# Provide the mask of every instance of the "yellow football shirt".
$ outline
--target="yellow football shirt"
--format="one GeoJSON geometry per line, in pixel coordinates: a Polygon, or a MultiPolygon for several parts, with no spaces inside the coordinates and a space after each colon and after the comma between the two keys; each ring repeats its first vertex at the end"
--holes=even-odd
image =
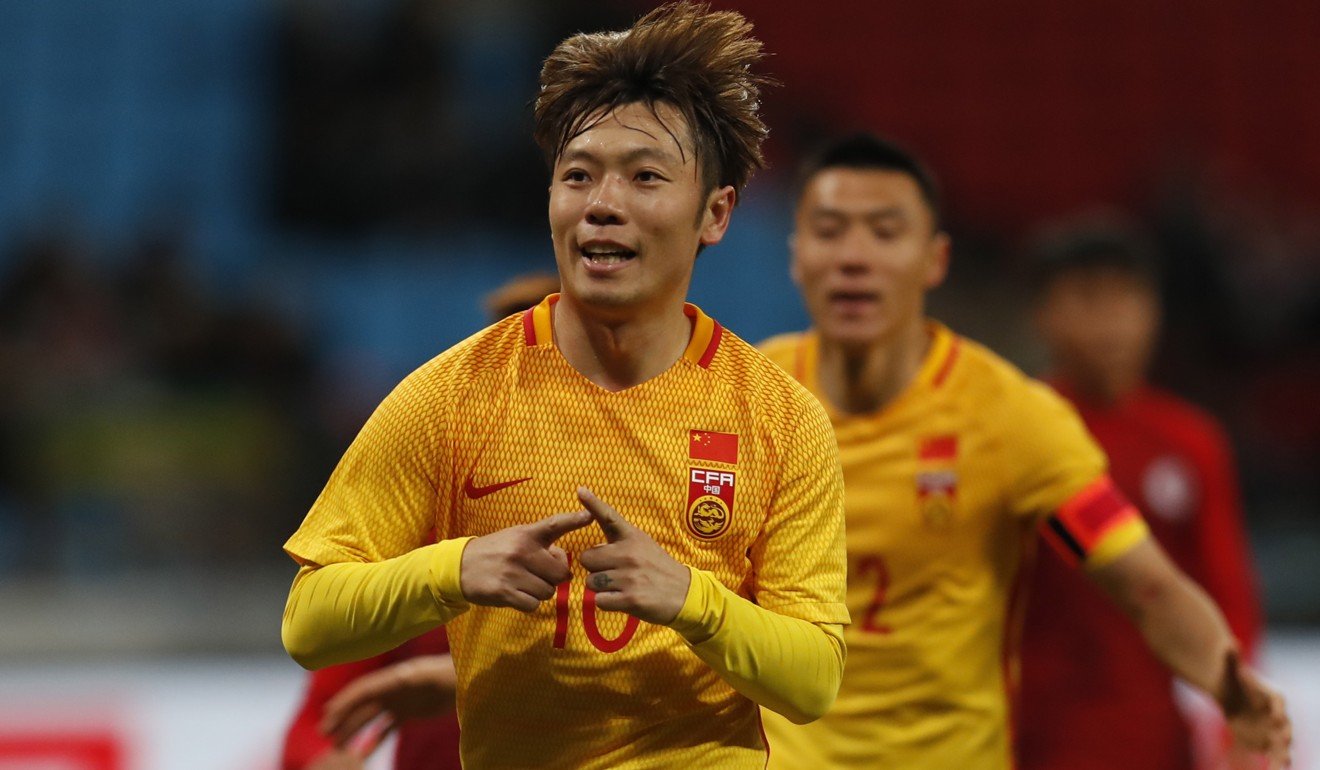
{"type": "MultiPolygon", "coordinates": [[[[286,550],[303,564],[389,560],[427,544],[433,527],[441,540],[482,535],[579,507],[574,490],[585,484],[650,535],[678,561],[713,574],[721,584],[781,615],[821,624],[846,624],[841,475],[829,420],[817,402],[786,373],[690,304],[686,309],[694,330],[684,357],[657,378],[620,392],[603,391],[572,368],[553,343],[553,296],[527,313],[495,324],[409,375],[368,421],[286,550]]],[[[763,768],[766,759],[759,709],[701,661],[674,630],[596,608],[575,556],[604,539],[593,525],[558,541],[573,561],[574,577],[534,613],[474,606],[447,624],[458,675],[458,702],[464,766],[494,768],[763,768]]]]}
{"type": "MultiPolygon", "coordinates": [[[[771,768],[998,769],[1012,767],[1009,714],[1022,601],[1017,577],[1034,544],[1038,524],[1074,547],[1092,565],[1113,559],[1144,537],[1144,524],[1107,482],[1105,458],[1071,408],[1045,386],[1030,379],[986,349],[932,323],[929,349],[916,380],[877,414],[845,416],[825,404],[836,431],[844,472],[848,549],[848,605],[854,623],[844,632],[849,656],[834,708],[818,722],[799,727],[766,712],[771,768]]],[[[817,336],[807,333],[773,338],[761,348],[825,402],[817,381],[817,336]]]]}

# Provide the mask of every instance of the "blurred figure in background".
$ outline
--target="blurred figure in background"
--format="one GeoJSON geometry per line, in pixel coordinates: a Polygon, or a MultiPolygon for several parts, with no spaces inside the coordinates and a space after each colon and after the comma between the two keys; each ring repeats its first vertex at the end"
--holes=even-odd
{"type": "MultiPolygon", "coordinates": [[[[398,729],[394,770],[456,770],[460,768],[457,718],[453,712],[454,672],[443,627],[411,640],[390,652],[362,661],[329,667],[309,673],[307,693],[286,735],[282,759],[282,770],[360,770],[387,730],[398,729]],[[354,744],[361,729],[383,712],[387,716],[381,731],[354,744]],[[420,697],[408,687],[419,677],[427,677],[431,684],[420,697]]],[[[560,289],[557,275],[535,273],[517,276],[486,295],[483,302],[491,323],[529,308],[560,289]]]]}
{"type": "Polygon", "coordinates": [[[307,693],[286,735],[282,757],[282,770],[362,770],[367,758],[391,730],[398,730],[393,767],[397,770],[458,770],[461,766],[458,747],[458,721],[453,712],[454,686],[452,661],[443,629],[437,629],[409,641],[388,653],[361,661],[324,668],[309,674],[307,693]],[[375,708],[356,701],[355,694],[371,686],[379,674],[397,678],[407,665],[422,658],[430,662],[429,671],[440,671],[429,690],[426,709],[408,709],[403,699],[394,699],[375,708]],[[335,739],[340,733],[326,728],[340,721],[326,718],[341,695],[354,698],[352,710],[354,728],[340,740],[335,739]],[[372,722],[374,730],[360,735],[360,729],[372,722]],[[375,724],[376,717],[385,714],[383,723],[375,724]]]}
{"type": "Polygon", "coordinates": [[[530,273],[514,277],[487,295],[482,302],[492,323],[535,306],[548,295],[558,292],[560,288],[560,282],[556,275],[544,273],[530,273]]]}
{"type": "MultiPolygon", "coordinates": [[[[1073,223],[1042,238],[1033,261],[1036,293],[1035,321],[1051,355],[1053,386],[1072,403],[1110,459],[1110,474],[1118,488],[1141,509],[1153,534],[1174,561],[1210,595],[1221,608],[1246,659],[1253,657],[1260,637],[1260,611],[1232,455],[1223,430],[1213,418],[1175,396],[1148,385],[1146,378],[1158,334],[1161,312],[1155,254],[1145,241],[1117,220],[1097,218],[1073,223]]],[[[1023,644],[1020,755],[1023,770],[1124,768],[1128,770],[1190,770],[1194,766],[1190,728],[1175,702],[1172,677],[1120,611],[1050,549],[1042,548],[1031,586],[1023,644]]],[[[1223,750],[1206,766],[1223,767],[1223,750]]]]}

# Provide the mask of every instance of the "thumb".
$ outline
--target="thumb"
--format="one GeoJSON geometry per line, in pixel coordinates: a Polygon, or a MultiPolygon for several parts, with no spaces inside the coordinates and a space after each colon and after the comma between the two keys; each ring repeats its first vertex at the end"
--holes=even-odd
{"type": "Polygon", "coordinates": [[[579,487],[577,491],[578,498],[605,535],[607,542],[612,543],[624,538],[630,530],[631,526],[624,517],[613,508],[601,500],[588,487],[579,487]]]}
{"type": "Polygon", "coordinates": [[[1249,710],[1261,708],[1265,704],[1262,699],[1262,694],[1250,675],[1243,667],[1240,658],[1240,653],[1235,649],[1230,649],[1225,656],[1223,679],[1220,694],[1220,704],[1226,716],[1233,716],[1249,710]]]}
{"type": "Polygon", "coordinates": [[[585,511],[575,511],[555,514],[530,525],[533,537],[543,546],[548,547],[561,537],[569,532],[582,528],[590,524],[593,520],[592,516],[585,511]]]}

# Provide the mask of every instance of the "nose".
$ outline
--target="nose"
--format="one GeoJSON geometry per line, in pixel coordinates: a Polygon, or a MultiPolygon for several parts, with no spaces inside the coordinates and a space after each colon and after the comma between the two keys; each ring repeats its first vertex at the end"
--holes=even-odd
{"type": "Polygon", "coordinates": [[[849,227],[840,241],[834,254],[834,262],[837,269],[846,274],[856,274],[866,272],[871,266],[871,258],[870,253],[872,245],[864,227],[849,227]]]}
{"type": "Polygon", "coordinates": [[[585,218],[589,224],[599,226],[624,224],[626,219],[621,201],[622,197],[622,180],[611,175],[607,177],[597,186],[593,189],[585,211],[585,218]]]}

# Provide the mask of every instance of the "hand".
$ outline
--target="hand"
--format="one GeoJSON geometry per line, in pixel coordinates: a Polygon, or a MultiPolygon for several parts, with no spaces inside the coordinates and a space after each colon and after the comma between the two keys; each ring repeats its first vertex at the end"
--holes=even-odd
{"type": "Polygon", "coordinates": [[[1290,766],[1292,731],[1282,695],[1266,684],[1250,668],[1241,666],[1237,650],[1230,650],[1226,657],[1222,682],[1216,695],[1236,744],[1251,751],[1261,753],[1268,759],[1271,770],[1290,766]]]}
{"type": "Polygon", "coordinates": [[[532,524],[510,527],[472,540],[465,546],[460,567],[460,588],[466,600],[477,605],[514,608],[524,612],[534,612],[541,602],[554,596],[558,585],[571,577],[566,553],[553,543],[562,535],[591,524],[592,516],[585,511],[555,514],[532,524]]]}
{"type": "MultiPolygon", "coordinates": [[[[435,716],[454,710],[456,678],[452,657],[448,654],[415,657],[380,669],[353,680],[326,703],[320,729],[341,749],[364,727],[384,713],[391,724],[382,735],[407,719],[435,716]]],[[[373,745],[363,753],[369,755],[373,745]]]]}
{"type": "Polygon", "coordinates": [[[365,765],[363,760],[347,750],[331,748],[319,755],[306,766],[305,770],[363,770],[365,765]]]}
{"type": "Polygon", "coordinates": [[[688,567],[676,561],[645,532],[635,527],[610,506],[599,499],[587,488],[581,486],[576,494],[604,534],[608,543],[588,549],[580,555],[580,563],[588,570],[587,587],[596,593],[596,606],[603,610],[622,611],[653,624],[667,625],[675,619],[687,596],[691,575],[688,567]]]}

